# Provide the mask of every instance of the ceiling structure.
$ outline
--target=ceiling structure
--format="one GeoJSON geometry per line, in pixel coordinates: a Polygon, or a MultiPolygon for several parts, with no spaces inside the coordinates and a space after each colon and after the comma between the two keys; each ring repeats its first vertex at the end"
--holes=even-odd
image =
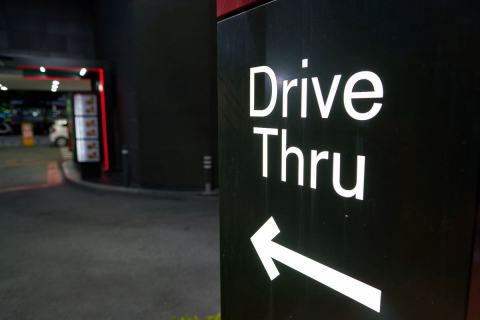
{"type": "Polygon", "coordinates": [[[8,88],[8,90],[37,91],[51,91],[53,81],[55,80],[59,81],[57,92],[87,92],[92,90],[91,79],[87,78],[78,78],[56,77],[31,77],[25,76],[21,73],[0,73],[0,84],[8,88]]]}

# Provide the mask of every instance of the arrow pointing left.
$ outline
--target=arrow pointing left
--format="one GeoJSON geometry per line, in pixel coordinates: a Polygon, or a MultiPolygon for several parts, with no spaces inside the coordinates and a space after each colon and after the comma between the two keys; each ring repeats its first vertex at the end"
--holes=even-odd
{"type": "Polygon", "coordinates": [[[381,295],[381,291],[324,265],[297,253],[274,242],[272,240],[280,231],[272,216],[251,238],[253,244],[271,280],[275,279],[280,274],[272,259],[274,259],[323,284],[380,313],[381,295]]]}

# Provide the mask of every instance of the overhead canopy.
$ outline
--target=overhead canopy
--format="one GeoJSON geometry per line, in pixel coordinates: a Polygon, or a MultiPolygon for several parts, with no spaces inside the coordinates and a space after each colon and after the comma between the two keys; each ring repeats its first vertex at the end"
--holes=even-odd
{"type": "Polygon", "coordinates": [[[91,91],[91,80],[87,78],[77,79],[73,78],[53,77],[39,77],[26,77],[21,73],[0,73],[0,84],[8,88],[8,90],[22,90],[26,91],[30,90],[37,91],[51,91],[52,84],[53,80],[58,80],[60,83],[57,90],[59,92],[86,92],[91,91]]]}

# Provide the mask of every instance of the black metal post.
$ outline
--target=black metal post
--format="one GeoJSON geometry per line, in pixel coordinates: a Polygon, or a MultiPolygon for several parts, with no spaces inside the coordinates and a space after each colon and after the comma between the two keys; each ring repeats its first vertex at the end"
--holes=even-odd
{"type": "Polygon", "coordinates": [[[212,156],[208,155],[205,155],[203,159],[204,168],[205,176],[205,192],[206,194],[210,194],[212,191],[212,156]]]}
{"type": "Polygon", "coordinates": [[[127,187],[129,186],[129,181],[128,162],[128,154],[129,152],[126,146],[122,146],[122,162],[123,174],[123,178],[124,186],[127,187]]]}

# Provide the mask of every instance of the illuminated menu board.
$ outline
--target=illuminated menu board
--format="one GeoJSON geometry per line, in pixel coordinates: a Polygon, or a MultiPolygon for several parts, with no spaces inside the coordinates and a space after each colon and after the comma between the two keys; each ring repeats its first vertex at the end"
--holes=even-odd
{"type": "Polygon", "coordinates": [[[95,94],[75,94],[74,97],[75,124],[76,146],[77,162],[100,162],[100,149],[98,137],[99,137],[97,98],[95,94]]]}

